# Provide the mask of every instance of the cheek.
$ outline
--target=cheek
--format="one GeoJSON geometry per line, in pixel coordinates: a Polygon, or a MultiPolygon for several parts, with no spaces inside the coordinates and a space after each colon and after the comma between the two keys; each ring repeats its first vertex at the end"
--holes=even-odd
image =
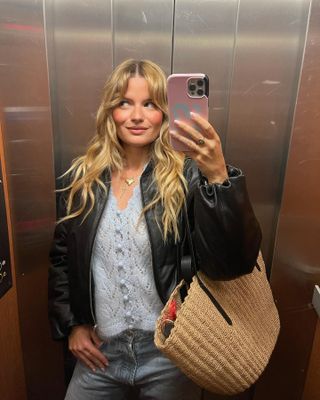
{"type": "Polygon", "coordinates": [[[124,114],[122,110],[119,110],[115,109],[112,114],[113,118],[114,121],[117,125],[122,123],[125,119],[125,118],[124,114]]]}
{"type": "Polygon", "coordinates": [[[154,112],[150,118],[149,117],[150,122],[154,125],[161,125],[163,120],[163,116],[162,112],[155,112],[155,114],[154,112]]]}

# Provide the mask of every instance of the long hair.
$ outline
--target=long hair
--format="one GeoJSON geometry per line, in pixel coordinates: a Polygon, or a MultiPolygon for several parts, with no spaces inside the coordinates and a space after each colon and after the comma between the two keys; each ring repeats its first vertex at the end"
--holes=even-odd
{"type": "Polygon", "coordinates": [[[62,221],[82,215],[84,220],[92,210],[95,203],[94,184],[106,191],[106,186],[101,177],[102,172],[108,168],[112,171],[120,171],[124,168],[125,153],[117,134],[116,126],[112,114],[114,108],[118,106],[126,93],[129,79],[137,75],[146,79],[148,86],[150,97],[155,104],[163,112],[163,120],[158,138],[152,143],[150,157],[154,162],[153,179],[156,185],[156,193],[151,202],[143,209],[143,213],[160,203],[163,208],[161,227],[164,240],[168,239],[168,234],[173,234],[177,242],[179,238],[177,217],[185,199],[186,181],[183,174],[184,155],[174,151],[169,142],[169,134],[167,108],[166,79],[164,73],[159,66],[148,60],[138,60],[129,59],[117,66],[105,84],[101,103],[98,109],[96,119],[96,132],[90,143],[86,153],[74,160],[71,166],[65,174],[71,176],[70,184],[62,190],[68,190],[67,203],[67,212],[62,221]]]}

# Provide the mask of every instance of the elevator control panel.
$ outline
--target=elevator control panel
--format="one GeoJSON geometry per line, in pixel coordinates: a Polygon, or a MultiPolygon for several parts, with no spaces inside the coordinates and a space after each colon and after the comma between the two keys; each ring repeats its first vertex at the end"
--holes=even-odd
{"type": "Polygon", "coordinates": [[[0,169],[0,299],[12,286],[12,278],[11,271],[10,254],[8,231],[7,219],[5,203],[3,182],[1,168],[0,169]]]}

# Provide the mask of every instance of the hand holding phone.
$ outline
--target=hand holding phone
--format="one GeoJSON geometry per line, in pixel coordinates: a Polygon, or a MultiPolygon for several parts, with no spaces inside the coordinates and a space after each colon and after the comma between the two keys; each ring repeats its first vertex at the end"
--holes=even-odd
{"type": "MultiPolygon", "coordinates": [[[[174,122],[176,120],[187,124],[196,128],[194,123],[190,116],[190,112],[195,112],[207,120],[208,120],[208,107],[209,85],[209,79],[205,74],[199,73],[195,73],[193,74],[173,74],[168,77],[168,87],[169,131],[174,132],[189,138],[191,137],[183,130],[178,127],[174,122]]],[[[174,149],[178,151],[190,151],[190,148],[186,144],[182,143],[172,136],[170,136],[171,143],[174,149]]]]}
{"type": "Polygon", "coordinates": [[[227,169],[222,150],[221,142],[219,136],[212,125],[208,121],[208,107],[209,81],[207,76],[203,74],[172,74],[168,79],[169,128],[171,144],[175,150],[186,152],[189,157],[193,158],[196,162],[203,175],[207,178],[209,183],[223,183],[228,177],[227,169]],[[196,115],[190,115],[193,111],[196,115]]]}

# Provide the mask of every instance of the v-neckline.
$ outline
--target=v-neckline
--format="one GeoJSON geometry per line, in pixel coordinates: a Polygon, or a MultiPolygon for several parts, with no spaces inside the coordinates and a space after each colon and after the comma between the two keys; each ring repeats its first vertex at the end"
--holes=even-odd
{"type": "Polygon", "coordinates": [[[114,203],[115,209],[117,212],[121,212],[122,213],[126,211],[129,208],[134,197],[136,196],[137,188],[139,188],[139,181],[134,187],[132,193],[133,194],[129,197],[125,207],[123,208],[119,208],[118,201],[115,195],[111,184],[110,189],[110,194],[114,203]]]}

